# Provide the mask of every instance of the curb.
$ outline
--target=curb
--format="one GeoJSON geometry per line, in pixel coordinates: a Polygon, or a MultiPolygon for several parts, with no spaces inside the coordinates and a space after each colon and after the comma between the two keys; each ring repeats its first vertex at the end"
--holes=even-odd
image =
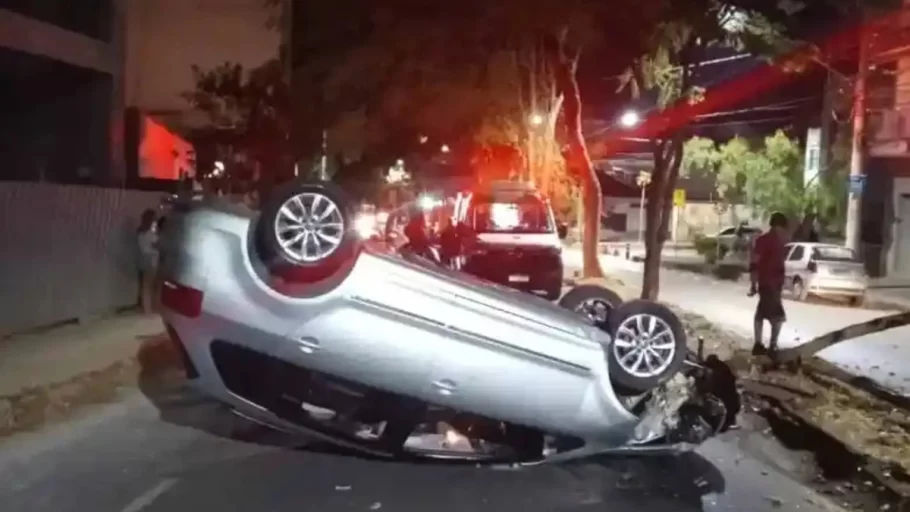
{"type": "Polygon", "coordinates": [[[137,354],[115,362],[105,367],[86,372],[64,381],[26,388],[13,395],[0,396],[0,438],[65,420],[85,406],[108,403],[116,399],[123,390],[137,388],[140,375],[146,372],[156,372],[180,360],[174,352],[166,335],[162,333],[142,340],[137,346],[137,354]]]}
{"type": "MultiPolygon", "coordinates": [[[[766,389],[772,387],[760,383],[748,382],[743,385],[744,392],[753,394],[770,405],[756,412],[770,422],[772,431],[783,422],[797,426],[798,432],[794,437],[799,437],[800,448],[814,454],[817,459],[825,458],[832,459],[841,457],[849,459],[853,466],[849,480],[863,483],[877,493],[881,510],[906,511],[910,497],[910,484],[906,483],[908,476],[902,469],[893,464],[889,464],[856,451],[823,426],[815,422],[802,411],[791,406],[783,399],[766,389]],[[806,446],[812,443],[816,446],[806,446]],[[809,443],[810,438],[815,442],[809,443]]],[[[781,437],[776,432],[775,437],[781,437]]]]}

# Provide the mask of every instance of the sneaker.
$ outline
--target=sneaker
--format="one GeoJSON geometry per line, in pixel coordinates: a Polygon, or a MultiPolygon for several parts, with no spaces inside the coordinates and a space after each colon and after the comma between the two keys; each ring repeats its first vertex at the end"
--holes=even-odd
{"type": "Polygon", "coordinates": [[[766,349],[761,343],[755,343],[753,346],[752,351],[752,355],[755,356],[761,356],[766,355],[768,351],[766,349]]]}

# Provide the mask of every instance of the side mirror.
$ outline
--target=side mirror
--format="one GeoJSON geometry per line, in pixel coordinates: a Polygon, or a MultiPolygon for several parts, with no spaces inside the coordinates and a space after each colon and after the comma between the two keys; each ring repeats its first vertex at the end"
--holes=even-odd
{"type": "Polygon", "coordinates": [[[563,240],[567,238],[568,232],[568,226],[564,223],[560,223],[557,227],[557,233],[560,240],[563,240]]]}

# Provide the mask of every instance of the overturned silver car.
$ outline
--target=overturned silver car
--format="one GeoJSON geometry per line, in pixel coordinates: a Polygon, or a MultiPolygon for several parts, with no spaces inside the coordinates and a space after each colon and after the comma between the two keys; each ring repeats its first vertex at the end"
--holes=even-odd
{"type": "Polygon", "coordinates": [[[641,300],[620,304],[614,292],[589,284],[568,291],[557,304],[458,272],[379,240],[362,240],[355,231],[351,210],[343,194],[331,185],[293,182],[278,190],[260,214],[242,206],[210,201],[192,201],[174,205],[162,243],[162,317],[182,356],[190,384],[246,417],[282,431],[318,437],[365,454],[394,458],[436,458],[531,464],[608,453],[664,451],[698,443],[725,428],[738,410],[738,400],[714,389],[730,385],[724,368],[701,363],[688,350],[680,321],[662,305],[641,300]]]}

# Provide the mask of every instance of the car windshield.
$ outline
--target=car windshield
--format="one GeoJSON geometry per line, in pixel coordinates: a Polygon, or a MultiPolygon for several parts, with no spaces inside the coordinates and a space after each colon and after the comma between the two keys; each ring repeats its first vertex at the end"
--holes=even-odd
{"type": "Polygon", "coordinates": [[[820,246],[813,248],[812,254],[813,259],[820,261],[856,261],[855,253],[849,248],[837,246],[820,246]]]}
{"type": "Polygon", "coordinates": [[[551,233],[556,230],[545,201],[533,196],[526,196],[512,200],[500,200],[489,198],[481,198],[473,203],[469,215],[475,232],[480,233],[551,233]]]}

